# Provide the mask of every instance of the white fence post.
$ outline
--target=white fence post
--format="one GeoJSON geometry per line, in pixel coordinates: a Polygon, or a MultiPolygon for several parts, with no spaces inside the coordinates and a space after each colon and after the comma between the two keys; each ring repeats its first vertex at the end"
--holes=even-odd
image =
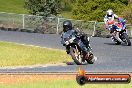
{"type": "Polygon", "coordinates": [[[94,26],[94,32],[93,30],[92,36],[96,35],[95,34],[96,28],[96,20],[94,26]]]}
{"type": "Polygon", "coordinates": [[[60,18],[58,16],[57,21],[58,21],[57,24],[57,29],[56,34],[59,34],[59,24],[60,18]]]}
{"type": "Polygon", "coordinates": [[[132,36],[132,28],[130,32],[131,32],[131,38],[132,36]]]}
{"type": "Polygon", "coordinates": [[[23,25],[23,30],[25,27],[25,18],[23,13],[22,17],[23,25]]]}

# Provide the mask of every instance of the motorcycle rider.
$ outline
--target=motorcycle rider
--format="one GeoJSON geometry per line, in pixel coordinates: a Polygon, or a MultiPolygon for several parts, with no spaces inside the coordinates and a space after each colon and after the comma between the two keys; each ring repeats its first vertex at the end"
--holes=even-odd
{"type": "Polygon", "coordinates": [[[114,24],[116,23],[113,23],[113,27],[111,28],[109,28],[109,25],[112,25],[107,23],[110,21],[114,21],[115,19],[119,20],[119,17],[115,14],[114,13],[110,8],[109,11],[108,9],[104,18],[104,22],[106,27],[106,29],[110,30],[110,33],[116,37],[116,39],[122,43],[123,43],[121,39],[119,37],[119,33],[120,29],[114,24]],[[115,30],[116,30],[116,31],[115,32],[115,30]]]}
{"type": "Polygon", "coordinates": [[[63,22],[63,32],[61,36],[61,40],[62,38],[61,43],[64,44],[62,45],[66,47],[66,51],[68,55],[70,52],[70,51],[69,47],[66,46],[64,42],[64,36],[67,35],[72,35],[76,37],[76,38],[80,38],[82,42],[78,43],[81,45],[79,45],[82,50],[87,53],[88,53],[89,50],[87,49],[91,49],[90,46],[89,42],[89,38],[86,34],[82,32],[78,29],[75,30],[72,26],[72,24],[70,20],[67,20],[63,22]]]}

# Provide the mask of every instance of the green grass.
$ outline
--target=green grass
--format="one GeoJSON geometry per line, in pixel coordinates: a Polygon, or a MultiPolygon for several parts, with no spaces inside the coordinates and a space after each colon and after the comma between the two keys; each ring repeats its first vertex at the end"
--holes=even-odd
{"type": "Polygon", "coordinates": [[[29,12],[24,8],[24,1],[26,0],[0,0],[0,12],[4,12],[13,13],[26,14],[29,12]]]}
{"type": "Polygon", "coordinates": [[[73,19],[72,14],[72,12],[68,11],[65,11],[61,12],[60,16],[61,15],[65,18],[69,19],[73,19]]]}
{"type": "MultiPolygon", "coordinates": [[[[25,0],[0,0],[0,12],[14,13],[21,14],[29,14],[28,10],[25,8],[24,9],[25,0]]],[[[62,11],[60,15],[62,15],[64,17],[69,19],[72,18],[72,14],[70,10],[68,11],[62,11]]]]}
{"type": "Polygon", "coordinates": [[[43,64],[52,63],[50,64],[65,62],[63,61],[68,61],[72,60],[66,53],[65,51],[61,50],[52,49],[44,48],[35,47],[22,45],[14,44],[15,43],[0,42],[0,67],[9,66],[19,66],[32,65],[43,64]]]}
{"type": "Polygon", "coordinates": [[[55,81],[49,80],[51,81],[47,80],[49,81],[37,81],[25,83],[10,84],[9,85],[5,84],[7,85],[4,84],[0,85],[0,88],[131,88],[132,87],[132,83],[128,84],[86,84],[82,86],[79,85],[75,82],[77,81],[71,80],[59,80],[55,81]]]}

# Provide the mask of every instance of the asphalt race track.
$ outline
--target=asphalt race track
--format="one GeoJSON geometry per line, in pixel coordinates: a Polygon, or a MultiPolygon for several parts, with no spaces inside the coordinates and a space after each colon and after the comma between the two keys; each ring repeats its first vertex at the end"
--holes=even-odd
{"type": "MultiPolygon", "coordinates": [[[[98,60],[93,64],[89,64],[82,67],[88,72],[132,72],[132,46],[114,45],[111,40],[110,38],[106,38],[92,37],[91,40],[91,45],[93,49],[93,51],[96,57],[98,57],[98,60]]],[[[22,44],[33,45],[43,47],[53,48],[60,49],[65,49],[60,43],[60,35],[52,34],[46,34],[30,33],[22,32],[4,31],[0,31],[0,41],[5,41],[18,43],[22,44]]],[[[78,67],[78,66],[74,64],[75,65],[69,65],[61,64],[59,65],[46,65],[30,67],[25,67],[7,68],[0,68],[0,73],[11,72],[48,72],[76,72],[78,67]]],[[[132,40],[131,41],[132,43],[132,40]]]]}

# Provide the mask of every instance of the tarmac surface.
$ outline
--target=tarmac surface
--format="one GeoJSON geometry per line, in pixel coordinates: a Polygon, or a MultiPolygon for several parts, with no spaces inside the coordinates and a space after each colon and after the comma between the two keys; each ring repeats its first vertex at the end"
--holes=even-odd
{"type": "MultiPolygon", "coordinates": [[[[93,64],[84,65],[83,68],[88,72],[132,72],[132,46],[116,45],[112,42],[110,38],[103,38],[95,37],[91,37],[91,46],[93,50],[94,55],[99,59],[93,64]]],[[[5,31],[0,31],[0,41],[14,42],[16,43],[30,45],[38,46],[43,47],[59,49],[66,49],[61,45],[60,40],[60,35],[52,34],[47,34],[29,33],[23,32],[5,31]]],[[[21,67],[9,68],[11,67],[5,68],[0,68],[0,73],[17,73],[21,72],[30,73],[37,73],[54,72],[76,72],[78,67],[80,67],[75,64],[71,65],[61,64],[57,64],[59,65],[45,65],[37,66],[21,67]]],[[[132,43],[132,40],[131,41],[132,43]]]]}

